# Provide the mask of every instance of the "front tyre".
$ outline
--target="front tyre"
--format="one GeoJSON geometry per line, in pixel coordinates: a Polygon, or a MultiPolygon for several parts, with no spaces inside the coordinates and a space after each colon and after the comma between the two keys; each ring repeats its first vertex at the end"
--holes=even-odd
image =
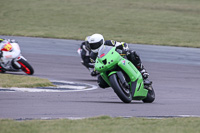
{"type": "Polygon", "coordinates": [[[152,85],[150,85],[147,90],[148,90],[148,93],[146,98],[142,100],[144,103],[152,103],[155,99],[155,93],[153,88],[152,85]]]}
{"type": "Polygon", "coordinates": [[[130,103],[132,100],[132,95],[130,89],[123,87],[122,83],[121,82],[117,76],[115,75],[117,74],[114,74],[110,76],[109,79],[111,86],[119,98],[125,103],[130,103]]]}
{"type": "Polygon", "coordinates": [[[18,62],[21,66],[21,68],[26,74],[31,75],[34,73],[34,70],[30,64],[25,60],[21,58],[22,59],[18,60],[18,62]]]}

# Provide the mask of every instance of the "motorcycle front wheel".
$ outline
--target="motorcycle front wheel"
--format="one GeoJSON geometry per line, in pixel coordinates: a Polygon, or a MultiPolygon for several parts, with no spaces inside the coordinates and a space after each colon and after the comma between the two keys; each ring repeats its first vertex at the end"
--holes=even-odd
{"type": "Polygon", "coordinates": [[[34,71],[34,70],[30,64],[25,60],[21,58],[22,59],[18,60],[18,62],[21,66],[21,68],[25,73],[29,75],[33,75],[34,71]]]}
{"type": "Polygon", "coordinates": [[[119,98],[125,103],[130,103],[132,100],[132,95],[130,89],[124,87],[119,79],[116,74],[114,74],[110,76],[109,79],[111,86],[119,98]]]}

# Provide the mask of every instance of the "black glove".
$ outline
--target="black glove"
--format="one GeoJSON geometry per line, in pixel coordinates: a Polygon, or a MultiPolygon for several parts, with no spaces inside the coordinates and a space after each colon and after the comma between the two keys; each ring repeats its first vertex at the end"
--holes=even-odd
{"type": "Polygon", "coordinates": [[[99,73],[96,71],[92,71],[91,74],[91,76],[97,76],[99,73]]]}
{"type": "Polygon", "coordinates": [[[0,51],[0,58],[3,57],[3,51],[0,51]]]}

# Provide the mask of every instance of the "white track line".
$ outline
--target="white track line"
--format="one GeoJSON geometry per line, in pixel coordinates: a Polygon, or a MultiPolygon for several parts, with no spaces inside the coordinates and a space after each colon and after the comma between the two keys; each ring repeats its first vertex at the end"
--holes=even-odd
{"type": "Polygon", "coordinates": [[[83,83],[77,83],[65,81],[57,80],[53,80],[50,82],[53,82],[66,83],[70,85],[58,85],[55,87],[33,88],[20,88],[16,87],[6,88],[0,88],[3,91],[0,91],[1,92],[67,92],[84,91],[93,90],[98,88],[97,86],[83,83]],[[81,85],[78,85],[79,84],[81,85]]]}

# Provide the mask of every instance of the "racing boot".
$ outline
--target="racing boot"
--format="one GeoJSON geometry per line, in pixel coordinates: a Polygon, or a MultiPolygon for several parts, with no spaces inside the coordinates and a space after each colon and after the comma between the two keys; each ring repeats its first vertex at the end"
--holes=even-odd
{"type": "Polygon", "coordinates": [[[149,73],[145,70],[147,69],[144,69],[140,71],[143,77],[143,79],[147,79],[149,77],[149,73]]]}
{"type": "Polygon", "coordinates": [[[149,75],[148,73],[142,64],[139,54],[135,51],[132,50],[127,53],[127,57],[137,68],[141,73],[143,77],[143,79],[147,79],[149,75]]]}
{"type": "Polygon", "coordinates": [[[149,74],[146,70],[142,64],[141,64],[137,65],[137,67],[138,69],[142,75],[144,80],[148,78],[149,74]]]}

